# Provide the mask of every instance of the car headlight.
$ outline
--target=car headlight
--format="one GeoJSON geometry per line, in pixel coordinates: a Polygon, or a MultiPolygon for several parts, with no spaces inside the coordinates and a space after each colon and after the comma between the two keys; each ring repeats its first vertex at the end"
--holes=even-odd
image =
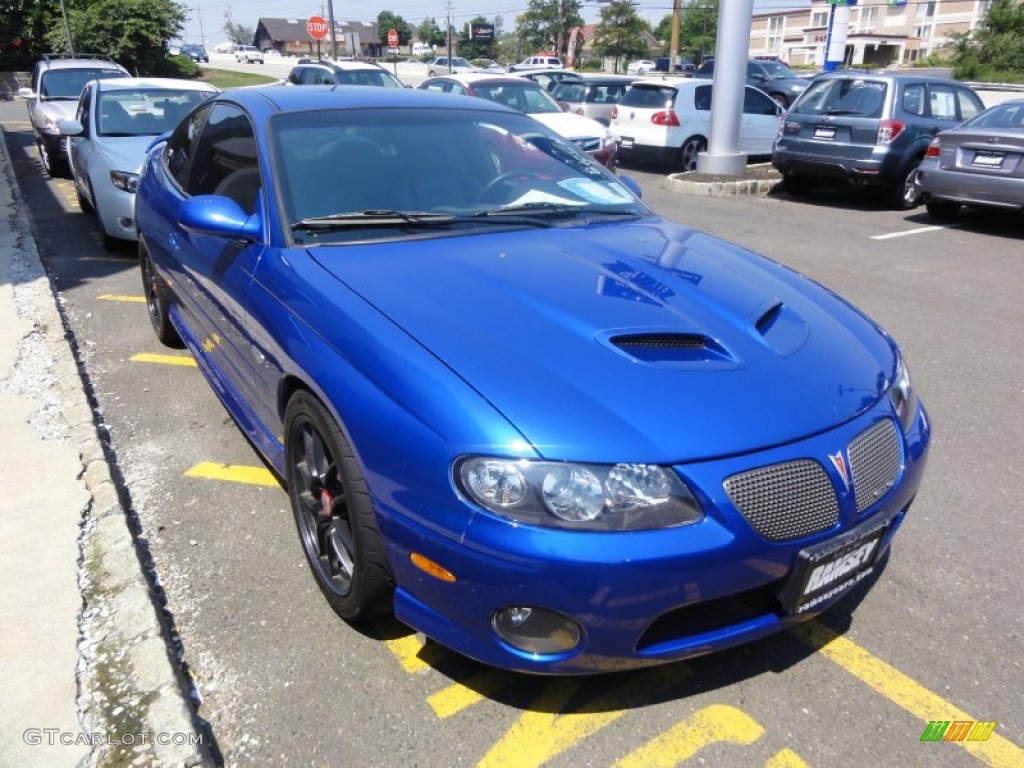
{"type": "Polygon", "coordinates": [[[576,530],[616,531],[654,529],[682,525],[699,521],[703,516],[699,503],[681,478],[671,469],[657,465],[626,463],[603,465],[507,459],[488,457],[468,457],[457,462],[454,473],[459,489],[473,501],[498,514],[529,524],[576,530]]]}
{"type": "Polygon", "coordinates": [[[908,431],[915,417],[917,408],[917,396],[911,382],[910,375],[902,356],[898,358],[896,374],[889,392],[890,398],[899,418],[904,434],[908,431]]]}
{"type": "Polygon", "coordinates": [[[136,193],[139,183],[139,174],[135,173],[130,173],[113,170],[110,173],[110,178],[113,185],[117,188],[130,193],[136,193]]]}

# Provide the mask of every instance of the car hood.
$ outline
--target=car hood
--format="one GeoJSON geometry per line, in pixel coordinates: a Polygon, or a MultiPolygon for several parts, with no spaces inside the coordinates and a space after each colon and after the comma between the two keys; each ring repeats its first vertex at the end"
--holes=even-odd
{"type": "Polygon", "coordinates": [[[78,100],[55,99],[42,102],[40,108],[43,114],[52,121],[55,125],[57,121],[67,119],[73,119],[76,115],[78,104],[78,100]]]}
{"type": "Polygon", "coordinates": [[[551,113],[527,113],[534,119],[543,124],[563,137],[571,139],[605,136],[607,129],[595,120],[569,112],[553,112],[551,113]]]}
{"type": "Polygon", "coordinates": [[[153,143],[155,136],[147,135],[145,136],[111,137],[99,137],[93,140],[101,154],[105,163],[113,170],[136,173],[140,172],[146,155],[147,148],[153,143]]]}
{"type": "Polygon", "coordinates": [[[650,217],[634,222],[414,241],[400,245],[321,247],[308,251],[314,260],[395,322],[501,412],[542,457],[597,461],[680,462],[736,454],[797,440],[843,423],[870,408],[884,393],[895,368],[895,349],[886,335],[867,318],[822,287],[748,251],[702,233],[650,217]]]}

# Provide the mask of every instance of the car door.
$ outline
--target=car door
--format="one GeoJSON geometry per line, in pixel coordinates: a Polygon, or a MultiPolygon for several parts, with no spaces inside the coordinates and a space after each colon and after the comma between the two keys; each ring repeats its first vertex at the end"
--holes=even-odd
{"type": "MultiPolygon", "coordinates": [[[[167,236],[167,244],[175,253],[172,260],[180,266],[180,284],[188,294],[193,332],[206,360],[248,400],[254,380],[249,340],[245,328],[245,299],[255,267],[266,248],[265,240],[256,242],[201,233],[187,229],[176,219],[167,236]]],[[[259,166],[255,133],[248,116],[234,104],[218,103],[211,108],[192,151],[184,192],[186,196],[220,195],[231,198],[250,216],[265,216],[264,187],[259,166]]]]}
{"type": "Polygon", "coordinates": [[[746,86],[745,89],[740,137],[740,150],[750,155],[771,155],[773,144],[778,133],[782,111],[778,104],[765,93],[751,86],[746,86]]]}
{"type": "Polygon", "coordinates": [[[92,193],[88,184],[88,177],[89,157],[92,145],[91,136],[95,122],[92,118],[92,107],[95,101],[95,94],[96,82],[90,82],[83,90],[76,111],[75,118],[83,127],[82,134],[68,138],[68,153],[72,174],[72,178],[80,195],[91,204],[95,206],[92,193]]]}

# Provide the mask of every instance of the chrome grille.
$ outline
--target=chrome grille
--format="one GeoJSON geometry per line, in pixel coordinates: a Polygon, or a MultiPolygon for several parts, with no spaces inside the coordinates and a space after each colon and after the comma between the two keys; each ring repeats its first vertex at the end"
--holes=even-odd
{"type": "Polygon", "coordinates": [[[828,529],[838,523],[838,504],[834,487],[820,464],[807,458],[764,467],[731,476],[724,483],[725,490],[735,506],[760,535],[770,541],[783,541],[808,536],[828,529]]]}
{"type": "Polygon", "coordinates": [[[901,449],[899,435],[893,421],[887,419],[878,422],[856,436],[850,443],[848,448],[857,512],[861,513],[883,496],[893,487],[899,475],[902,465],[901,449]]]}

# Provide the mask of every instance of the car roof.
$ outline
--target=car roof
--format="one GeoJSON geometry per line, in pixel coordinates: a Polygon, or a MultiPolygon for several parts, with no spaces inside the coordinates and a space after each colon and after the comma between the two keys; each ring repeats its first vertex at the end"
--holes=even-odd
{"type": "Polygon", "coordinates": [[[695,87],[708,84],[708,79],[697,79],[691,78],[670,76],[652,77],[650,76],[632,80],[632,85],[651,85],[666,86],[678,88],[683,87],[695,87]]]}
{"type": "Polygon", "coordinates": [[[638,81],[637,75],[611,75],[590,73],[581,75],[583,83],[620,83],[631,84],[638,81]]]}
{"type": "Polygon", "coordinates": [[[472,85],[484,82],[516,84],[528,84],[531,86],[541,87],[538,84],[528,78],[518,76],[511,73],[506,75],[500,74],[476,73],[469,73],[465,74],[450,74],[439,75],[429,80],[445,79],[457,81],[465,85],[472,85]]]}
{"type": "Polygon", "coordinates": [[[129,77],[97,80],[97,88],[104,91],[131,90],[142,88],[186,90],[216,92],[220,90],[204,81],[190,80],[178,78],[140,77],[129,77]]]}
{"type": "Polygon", "coordinates": [[[381,65],[371,62],[350,60],[346,60],[308,59],[310,60],[300,60],[296,66],[322,66],[335,69],[352,71],[361,70],[375,70],[382,69],[381,65]]]}
{"type": "Polygon", "coordinates": [[[462,99],[452,98],[451,94],[417,89],[335,85],[311,86],[299,88],[283,85],[270,85],[250,88],[241,88],[223,92],[217,96],[218,100],[232,101],[256,113],[267,113],[338,108],[380,108],[397,107],[508,111],[508,108],[483,99],[462,99]]]}
{"type": "Polygon", "coordinates": [[[43,67],[51,69],[79,69],[84,68],[107,69],[126,71],[123,67],[109,57],[97,55],[84,55],[72,57],[67,57],[60,55],[48,54],[43,56],[39,63],[43,67]]]}
{"type": "Polygon", "coordinates": [[[949,78],[924,75],[916,75],[912,73],[899,73],[856,71],[845,70],[819,74],[815,76],[813,80],[824,80],[850,78],[900,81],[931,82],[945,84],[954,83],[966,86],[969,84],[949,78]]]}

